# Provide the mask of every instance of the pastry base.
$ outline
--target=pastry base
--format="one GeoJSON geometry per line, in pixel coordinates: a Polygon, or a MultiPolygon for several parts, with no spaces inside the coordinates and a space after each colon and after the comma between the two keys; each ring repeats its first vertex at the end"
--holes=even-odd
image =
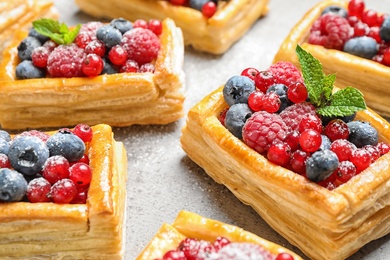
{"type": "Polygon", "coordinates": [[[306,41],[313,23],[320,15],[325,8],[331,5],[335,5],[347,7],[349,1],[337,0],[326,0],[318,4],[308,11],[296,25],[292,29],[286,38],[283,42],[274,58],[273,63],[280,61],[290,61],[299,67],[299,63],[295,53],[295,49],[297,44],[321,61],[325,74],[337,73],[336,81],[336,85],[341,86],[352,86],[359,89],[363,93],[367,104],[377,112],[386,117],[390,117],[390,106],[387,104],[390,97],[390,91],[388,85],[390,81],[390,67],[380,64],[376,62],[353,55],[337,50],[327,49],[321,46],[307,43],[306,41]]]}
{"type": "Polygon", "coordinates": [[[31,203],[27,202],[5,203],[0,204],[0,258],[25,259],[122,259],[124,252],[124,230],[126,226],[124,222],[126,196],[127,162],[126,152],[122,143],[114,140],[110,125],[97,125],[92,127],[94,133],[92,141],[88,145],[87,150],[90,160],[90,166],[93,173],[86,204],[31,203]]]}
{"type": "Polygon", "coordinates": [[[4,58],[0,66],[0,125],[6,129],[14,129],[71,126],[80,123],[91,125],[102,123],[114,126],[126,126],[134,124],[167,124],[175,121],[183,116],[184,90],[184,73],[183,69],[184,49],[182,34],[180,30],[171,19],[165,19],[163,23],[163,32],[160,37],[161,47],[155,65],[155,73],[120,73],[108,75],[101,75],[96,77],[52,78],[15,80],[15,68],[18,61],[16,46],[26,35],[24,31],[16,35],[13,43],[4,51],[4,58]]]}
{"type": "Polygon", "coordinates": [[[191,212],[181,210],[177,216],[172,225],[164,223],[158,232],[136,259],[137,260],[161,259],[164,254],[169,250],[176,249],[180,242],[187,237],[214,242],[217,237],[225,237],[232,242],[246,242],[258,244],[269,251],[274,255],[284,252],[286,252],[293,256],[295,260],[301,260],[300,257],[291,251],[277,244],[271,242],[255,235],[238,227],[215,220],[206,218],[191,212]]]}
{"type": "MultiPolygon", "coordinates": [[[[230,133],[219,121],[217,117],[228,106],[224,101],[221,87],[207,96],[189,111],[186,123],[182,130],[181,145],[190,158],[201,167],[218,183],[225,185],[234,195],[244,203],[253,207],[266,222],[292,244],[298,247],[309,257],[313,259],[345,259],[366,244],[389,233],[390,225],[390,153],[383,156],[360,174],[334,190],[330,191],[289,170],[271,163],[267,159],[250,148],[230,133]]],[[[390,124],[370,109],[357,113],[357,118],[371,123],[379,131],[380,141],[390,142],[390,124]]]]}
{"type": "Polygon", "coordinates": [[[87,14],[97,17],[111,18],[122,17],[132,21],[139,19],[164,19],[168,17],[174,20],[178,27],[182,29],[186,46],[190,45],[195,49],[214,54],[223,54],[250,29],[253,23],[268,12],[268,0],[230,0],[227,2],[220,2],[218,10],[214,16],[208,19],[203,16],[201,12],[191,8],[182,6],[174,6],[167,1],[145,0],[121,0],[105,1],[83,0],[75,0],[76,4],[87,14]]]}
{"type": "Polygon", "coordinates": [[[58,13],[54,6],[53,0],[13,0],[11,1],[3,1],[0,5],[0,11],[1,15],[0,24],[0,60],[1,58],[1,53],[5,47],[9,44],[15,31],[22,30],[28,30],[31,25],[32,21],[33,21],[42,17],[51,18],[58,18],[58,13]]]}

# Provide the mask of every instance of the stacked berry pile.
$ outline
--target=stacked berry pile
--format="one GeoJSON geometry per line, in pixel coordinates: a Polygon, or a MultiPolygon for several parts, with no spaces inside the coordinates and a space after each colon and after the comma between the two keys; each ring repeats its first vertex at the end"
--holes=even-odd
{"type": "Polygon", "coordinates": [[[218,4],[218,0],[169,0],[170,3],[174,5],[188,6],[194,9],[201,11],[204,16],[208,18],[212,17],[216,12],[217,10],[218,4]]]}
{"type": "Polygon", "coordinates": [[[231,133],[245,142],[248,146],[267,157],[269,161],[292,170],[325,187],[332,189],[344,183],[361,172],[381,156],[390,151],[390,145],[378,141],[378,131],[368,123],[360,121],[353,121],[357,111],[367,109],[361,92],[354,88],[350,87],[333,92],[333,85],[336,75],[323,75],[321,63],[297,45],[297,52],[302,69],[302,73],[290,62],[278,62],[265,71],[259,71],[254,68],[248,68],[243,71],[240,76],[233,76],[228,80],[223,89],[224,98],[229,107],[220,114],[220,121],[231,133]]]}
{"type": "Polygon", "coordinates": [[[281,253],[276,256],[274,256],[268,251],[264,249],[259,245],[250,243],[230,242],[227,238],[219,237],[212,243],[204,240],[200,240],[189,238],[184,239],[179,245],[177,249],[166,252],[161,260],[235,260],[239,259],[243,260],[248,259],[279,260],[291,260],[295,259],[288,253],[281,253]]]}
{"type": "Polygon", "coordinates": [[[52,202],[62,204],[68,203],[77,204],[82,204],[86,203],[87,195],[90,182],[92,178],[92,172],[89,166],[89,159],[85,152],[86,146],[92,139],[93,134],[92,130],[89,126],[82,124],[78,124],[73,130],[67,129],[61,129],[51,136],[43,132],[35,130],[27,131],[17,135],[12,139],[8,132],[0,130],[0,202],[15,202],[24,200],[35,203],[38,202],[52,202]]]}
{"type": "Polygon", "coordinates": [[[341,50],[348,53],[364,58],[373,60],[387,66],[390,66],[390,15],[386,14],[380,14],[371,9],[367,9],[363,0],[350,0],[347,9],[337,6],[330,6],[324,10],[322,14],[314,23],[311,29],[308,41],[309,43],[324,46],[325,48],[341,50]]]}
{"type": "Polygon", "coordinates": [[[97,76],[101,74],[110,74],[124,72],[154,72],[154,62],[157,58],[160,47],[160,41],[159,36],[162,32],[162,23],[158,20],[151,20],[147,22],[143,20],[138,20],[133,23],[122,18],[112,20],[108,25],[100,22],[89,22],[70,30],[66,25],[50,19],[42,19],[33,22],[33,26],[28,35],[18,46],[18,55],[21,61],[16,68],[16,78],[23,79],[49,77],[68,77],[97,76]]]}

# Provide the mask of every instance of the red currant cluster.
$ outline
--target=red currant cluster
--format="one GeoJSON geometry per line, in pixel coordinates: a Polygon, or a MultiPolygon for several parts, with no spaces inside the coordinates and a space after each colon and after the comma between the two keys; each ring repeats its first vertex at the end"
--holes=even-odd
{"type": "MultiPolygon", "coordinates": [[[[200,10],[205,17],[209,18],[213,16],[216,12],[217,10],[217,6],[216,1],[197,1],[202,3],[200,7],[200,10]]],[[[169,0],[170,3],[174,5],[187,6],[188,6],[192,7],[190,1],[188,0],[169,0]]],[[[197,8],[198,5],[197,5],[192,8],[197,8]]]]}

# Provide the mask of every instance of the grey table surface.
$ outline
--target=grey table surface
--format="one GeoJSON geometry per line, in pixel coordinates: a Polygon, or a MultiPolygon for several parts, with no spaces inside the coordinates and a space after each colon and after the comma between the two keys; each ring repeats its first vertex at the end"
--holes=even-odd
{"type": "MultiPolygon", "coordinates": [[[[241,227],[271,241],[286,247],[306,258],[302,252],[269,227],[252,208],[241,203],[227,188],[214,182],[202,169],[189,159],[181,148],[179,140],[181,135],[181,129],[185,122],[185,116],[177,122],[161,126],[133,126],[121,128],[114,128],[115,138],[125,144],[128,158],[126,244],[125,260],[136,259],[136,257],[153,237],[163,223],[172,223],[178,212],[183,209],[191,211],[209,218],[215,219],[241,227]]],[[[280,45],[292,27],[304,14],[304,13],[321,0],[270,0],[269,6],[270,10],[267,16],[257,21],[246,35],[227,52],[223,55],[217,56],[197,52],[190,48],[186,48],[184,67],[186,75],[186,90],[185,113],[206,95],[224,83],[230,76],[238,74],[246,67],[254,67],[260,69],[266,69],[271,63],[280,45]]],[[[381,260],[390,259],[390,234],[366,245],[349,259],[370,259],[381,260]]],[[[60,20],[70,25],[99,19],[90,17],[79,10],[73,0],[55,0],[55,4],[60,12],[60,20]]],[[[366,0],[366,6],[375,10],[390,13],[390,0],[366,0]]]]}

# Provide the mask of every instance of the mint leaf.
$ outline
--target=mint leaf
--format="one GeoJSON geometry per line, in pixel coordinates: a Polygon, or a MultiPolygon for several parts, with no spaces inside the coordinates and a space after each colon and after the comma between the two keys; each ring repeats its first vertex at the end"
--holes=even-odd
{"type": "Polygon", "coordinates": [[[320,106],[323,102],[322,103],[323,93],[323,84],[325,76],[323,72],[321,63],[310,54],[303,49],[297,44],[296,51],[301,67],[302,73],[306,87],[307,87],[309,97],[312,104],[316,106],[320,106]]]}
{"type": "Polygon", "coordinates": [[[57,21],[52,19],[44,18],[41,19],[33,21],[33,26],[35,30],[39,33],[48,37],[52,40],[58,44],[69,44],[73,42],[77,35],[81,27],[81,25],[77,25],[74,29],[69,29],[67,25],[65,23],[61,23],[61,24],[57,21]]]}
{"type": "Polygon", "coordinates": [[[329,100],[332,94],[335,80],[336,79],[336,75],[335,74],[332,74],[325,76],[323,83],[323,95],[325,99],[325,102],[329,100]]]}

